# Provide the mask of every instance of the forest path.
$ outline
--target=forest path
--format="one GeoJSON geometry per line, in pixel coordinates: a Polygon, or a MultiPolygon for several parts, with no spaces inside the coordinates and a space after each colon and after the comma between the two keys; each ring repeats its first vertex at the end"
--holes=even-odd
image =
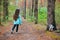
{"type": "Polygon", "coordinates": [[[2,29],[2,34],[0,35],[0,40],[54,40],[45,33],[44,29],[43,30],[38,31],[39,30],[39,27],[38,26],[40,26],[40,28],[42,28],[41,25],[35,25],[35,24],[27,22],[25,19],[23,19],[23,24],[21,26],[19,26],[19,30],[18,30],[18,33],[15,32],[13,34],[11,34],[11,29],[13,25],[12,22],[9,22],[9,25],[8,26],[2,29]],[[37,26],[37,27],[36,26],[37,26]],[[37,28],[38,27],[38,28],[37,28]],[[37,28],[37,29],[36,28],[37,28]],[[38,30],[37,29],[38,29],[38,30]]]}

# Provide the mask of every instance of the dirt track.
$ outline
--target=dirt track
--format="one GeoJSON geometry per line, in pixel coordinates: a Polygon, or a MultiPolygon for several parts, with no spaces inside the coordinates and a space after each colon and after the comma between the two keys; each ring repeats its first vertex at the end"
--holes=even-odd
{"type": "Polygon", "coordinates": [[[20,27],[19,25],[19,29],[18,33],[14,32],[14,34],[11,34],[11,29],[13,25],[11,22],[10,22],[8,26],[2,29],[3,31],[3,32],[0,36],[0,40],[55,40],[51,38],[52,37],[47,36],[44,30],[42,31],[43,30],[38,31],[33,27],[36,26],[32,23],[30,23],[26,22],[23,18],[23,23],[20,27]]]}

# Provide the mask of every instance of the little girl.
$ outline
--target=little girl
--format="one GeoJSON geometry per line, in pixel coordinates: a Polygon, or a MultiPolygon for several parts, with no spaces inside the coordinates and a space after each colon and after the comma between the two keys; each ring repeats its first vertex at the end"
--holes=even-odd
{"type": "Polygon", "coordinates": [[[22,24],[22,20],[20,14],[19,16],[20,10],[18,9],[16,9],[15,14],[14,13],[13,18],[14,22],[13,23],[14,25],[11,32],[12,35],[15,28],[16,26],[16,32],[18,32],[18,28],[20,24],[21,25],[22,24]]]}

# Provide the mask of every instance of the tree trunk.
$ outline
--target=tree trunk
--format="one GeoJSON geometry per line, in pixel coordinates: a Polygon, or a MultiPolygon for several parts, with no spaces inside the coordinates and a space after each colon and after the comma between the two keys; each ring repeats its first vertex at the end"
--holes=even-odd
{"type": "Polygon", "coordinates": [[[4,21],[8,19],[8,0],[3,0],[3,11],[4,15],[3,19],[4,21]]]}
{"type": "Polygon", "coordinates": [[[49,26],[50,24],[54,26],[53,30],[56,30],[56,26],[55,17],[55,1],[57,0],[48,0],[48,8],[47,6],[48,10],[48,14],[46,15],[48,15],[47,22],[47,30],[49,30],[49,26]]]}
{"type": "Polygon", "coordinates": [[[33,15],[34,5],[34,0],[32,0],[32,13],[33,15]]]}
{"type": "Polygon", "coordinates": [[[41,5],[42,8],[44,6],[44,2],[43,4],[44,0],[41,0],[40,4],[41,2],[40,6],[41,5]]]}
{"type": "Polygon", "coordinates": [[[24,0],[24,19],[26,19],[26,0],[24,0]]]}
{"type": "Polygon", "coordinates": [[[47,0],[44,0],[44,7],[47,7],[47,0]]]}
{"type": "Polygon", "coordinates": [[[28,3],[29,15],[32,22],[32,15],[33,17],[32,9],[31,0],[28,0],[28,3]]]}
{"type": "Polygon", "coordinates": [[[39,23],[38,22],[38,0],[35,0],[35,5],[34,12],[35,20],[35,24],[39,23]]]}
{"type": "MultiPolygon", "coordinates": [[[[31,15],[34,16],[34,0],[32,0],[32,11],[31,9],[32,13],[31,15]]],[[[32,19],[32,21],[33,21],[33,20],[32,19]]]]}
{"type": "Polygon", "coordinates": [[[0,26],[1,24],[1,4],[2,0],[0,0],[0,26]]]}
{"type": "Polygon", "coordinates": [[[31,16],[31,0],[28,0],[28,4],[29,12],[29,16],[31,16]]]}

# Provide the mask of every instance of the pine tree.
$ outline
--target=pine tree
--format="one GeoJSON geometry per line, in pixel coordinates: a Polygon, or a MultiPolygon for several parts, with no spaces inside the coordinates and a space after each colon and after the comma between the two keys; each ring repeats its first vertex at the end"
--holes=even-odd
{"type": "Polygon", "coordinates": [[[47,6],[48,10],[48,14],[46,15],[48,15],[47,20],[47,30],[49,30],[49,25],[53,25],[54,26],[53,30],[56,30],[56,26],[55,17],[55,4],[56,0],[48,0],[48,8],[47,6]]]}
{"type": "Polygon", "coordinates": [[[26,0],[24,0],[24,19],[26,19],[26,0]]]}
{"type": "Polygon", "coordinates": [[[4,21],[8,19],[8,0],[3,0],[3,11],[4,15],[3,19],[4,21]]]}
{"type": "Polygon", "coordinates": [[[35,20],[35,24],[39,23],[38,22],[38,0],[35,0],[35,4],[34,11],[35,20]]]}

